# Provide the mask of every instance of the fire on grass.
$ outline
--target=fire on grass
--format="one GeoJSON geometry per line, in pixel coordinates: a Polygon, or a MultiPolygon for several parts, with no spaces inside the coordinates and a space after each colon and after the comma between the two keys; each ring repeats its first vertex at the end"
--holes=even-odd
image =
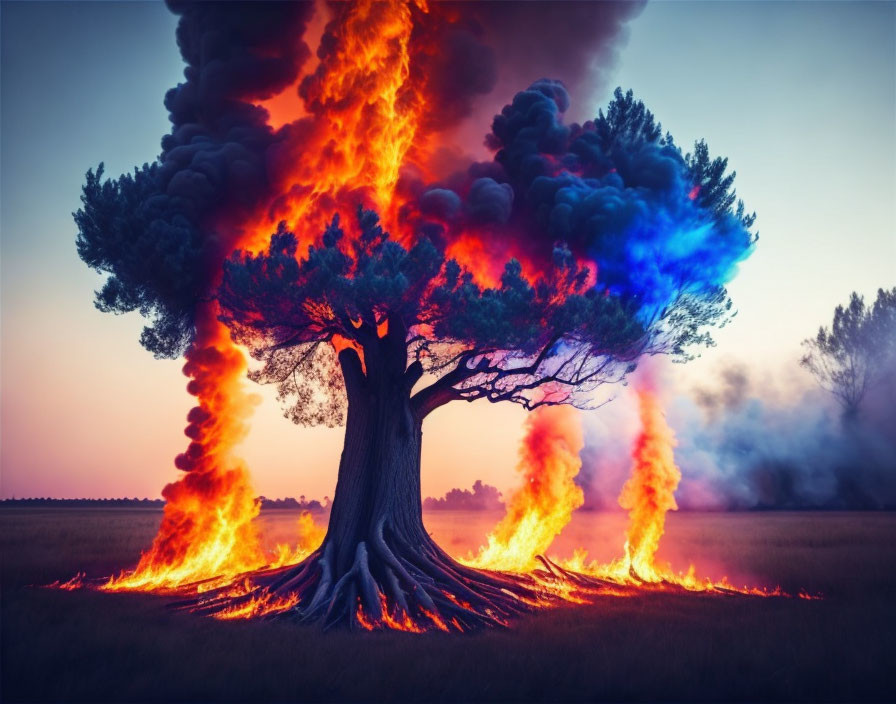
{"type": "MultiPolygon", "coordinates": [[[[716,581],[698,575],[693,565],[681,573],[656,558],[668,511],[677,509],[674,495],[682,475],[674,460],[675,436],[665,419],[658,394],[644,382],[636,387],[641,428],[633,444],[631,473],[620,494],[619,504],[630,512],[622,556],[605,565],[588,559],[585,550],[577,550],[572,558],[556,561],[545,556],[555,538],[562,532],[583,500],[582,491],[573,481],[580,468],[579,454],[583,444],[578,412],[566,406],[545,407],[528,416],[518,469],[524,481],[508,501],[506,514],[477,554],[461,559],[462,564],[498,574],[511,574],[528,586],[531,597],[514,596],[530,609],[548,608],[565,603],[584,604],[602,597],[622,597],[651,592],[698,592],[707,594],[788,597],[784,590],[734,585],[725,578],[716,581]]],[[[307,511],[299,517],[299,539],[295,548],[281,543],[267,562],[259,562],[238,574],[223,572],[206,579],[183,584],[158,579],[159,587],[149,590],[144,582],[133,586],[134,573],[124,573],[101,585],[100,589],[153,591],[190,598],[186,608],[222,620],[257,618],[287,615],[301,605],[301,595],[275,589],[285,567],[298,564],[312,553],[324,536],[324,530],[307,511]]],[[[445,617],[435,608],[413,615],[399,605],[391,606],[383,593],[378,593],[379,613],[367,613],[358,596],[357,625],[368,630],[393,630],[420,633],[431,630],[463,632],[470,629],[456,617],[445,617]]],[[[47,586],[72,591],[90,584],[82,573],[69,580],[47,586]]],[[[445,598],[464,610],[476,609],[447,591],[445,598]]],[[[796,596],[803,599],[820,598],[801,590],[796,596]]]]}
{"type": "Polygon", "coordinates": [[[657,551],[664,532],[667,511],[678,509],[674,496],[682,475],[674,460],[675,436],[665,419],[659,396],[648,381],[640,380],[636,390],[639,407],[640,430],[633,445],[631,473],[619,497],[621,507],[628,510],[629,520],[622,556],[607,564],[589,561],[585,550],[577,550],[572,558],[556,562],[545,556],[554,539],[570,521],[573,511],[583,503],[582,490],[573,482],[581,464],[578,455],[582,445],[578,413],[568,407],[549,407],[533,414],[528,422],[519,469],[524,479],[522,486],[510,497],[505,517],[476,556],[468,556],[464,563],[483,569],[520,571],[528,568],[548,591],[566,600],[584,600],[589,593],[622,595],[645,589],[747,594],[757,596],[788,596],[779,588],[737,587],[724,578],[718,582],[698,575],[692,564],[686,572],[677,572],[657,559],[657,551]]]}
{"type": "MultiPolygon", "coordinates": [[[[224,589],[230,596],[240,596],[251,591],[251,581],[245,574],[298,564],[316,549],[324,537],[325,529],[316,522],[310,511],[302,511],[297,522],[297,538],[295,544],[277,543],[273,550],[265,551],[256,543],[252,543],[255,550],[248,559],[235,565],[228,557],[234,550],[229,543],[210,547],[208,542],[203,544],[203,550],[194,558],[199,564],[186,560],[181,571],[163,562],[158,568],[144,566],[154,554],[153,548],[142,556],[137,568],[109,578],[98,587],[105,591],[140,591],[189,595],[224,589]],[[190,575],[201,575],[197,578],[190,579],[190,575]],[[222,566],[216,570],[215,563],[222,566]]],[[[270,600],[261,600],[252,608],[244,607],[239,613],[248,616],[272,612],[270,600]]],[[[221,532],[227,535],[227,524],[221,512],[221,532]]],[[[257,501],[253,501],[253,517],[258,514],[257,501]]],[[[258,536],[255,527],[250,524],[254,536],[258,536]]],[[[221,618],[235,618],[239,616],[232,614],[221,618]]],[[[62,585],[50,585],[73,589],[62,585]]]]}

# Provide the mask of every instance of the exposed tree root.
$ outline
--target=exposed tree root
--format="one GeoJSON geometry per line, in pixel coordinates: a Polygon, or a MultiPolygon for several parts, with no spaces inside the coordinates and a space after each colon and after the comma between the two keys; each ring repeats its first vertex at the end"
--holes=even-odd
{"type": "MultiPolygon", "coordinates": [[[[231,580],[224,586],[213,586],[220,578],[190,584],[177,591],[190,597],[169,606],[222,619],[251,618],[288,618],[329,629],[398,630],[419,633],[433,630],[462,632],[508,626],[514,618],[537,609],[567,603],[590,603],[595,596],[631,596],[652,591],[685,594],[697,592],[731,597],[756,596],[790,597],[778,587],[774,590],[736,588],[723,581],[697,589],[669,581],[646,581],[631,569],[627,580],[579,573],[562,567],[544,556],[538,556],[541,567],[528,574],[506,573],[471,568],[455,562],[428,538],[416,550],[397,538],[386,540],[379,529],[369,541],[357,542],[351,564],[337,579],[333,544],[326,542],[298,565],[253,571],[231,580]]],[[[61,589],[99,588],[104,580],[87,580],[80,575],[67,582],[56,582],[44,586],[61,589]]],[[[805,599],[821,598],[801,592],[799,596],[805,599]]]]}
{"type": "Polygon", "coordinates": [[[367,541],[357,542],[351,567],[337,574],[333,544],[327,541],[299,565],[247,574],[236,584],[207,592],[197,599],[181,602],[178,606],[219,617],[290,617],[305,623],[319,624],[325,629],[340,627],[373,629],[465,631],[504,626],[514,617],[559,600],[557,595],[546,589],[537,577],[479,570],[459,565],[429,539],[414,548],[393,534],[385,538],[382,521],[367,541]]]}

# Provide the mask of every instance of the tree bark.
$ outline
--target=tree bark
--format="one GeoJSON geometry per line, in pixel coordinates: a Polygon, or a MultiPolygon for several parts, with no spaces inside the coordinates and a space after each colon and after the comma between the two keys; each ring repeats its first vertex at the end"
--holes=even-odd
{"type": "Polygon", "coordinates": [[[421,421],[415,417],[410,408],[410,396],[400,377],[382,372],[383,364],[367,355],[369,367],[366,375],[360,374],[360,361],[353,349],[340,354],[348,395],[348,407],[344,444],[328,529],[328,539],[335,544],[335,564],[338,571],[346,570],[354,558],[354,546],[361,542],[369,542],[377,530],[399,533],[410,544],[421,544],[428,536],[423,527],[420,489],[421,421]]]}
{"type": "Polygon", "coordinates": [[[422,373],[418,363],[406,368],[405,330],[392,325],[385,337],[374,337],[363,344],[364,362],[353,348],[344,349],[339,355],[348,401],[345,439],[327,534],[320,548],[298,565],[251,575],[255,590],[238,598],[212,595],[202,601],[202,611],[231,609],[261,596],[298,597],[298,604],[288,612],[306,621],[321,622],[326,628],[343,625],[420,631],[433,629],[466,631],[485,626],[505,625],[512,616],[528,611],[546,598],[531,577],[477,570],[458,564],[436,545],[423,526],[420,486],[420,470],[423,415],[411,404],[411,389],[422,373]]]}

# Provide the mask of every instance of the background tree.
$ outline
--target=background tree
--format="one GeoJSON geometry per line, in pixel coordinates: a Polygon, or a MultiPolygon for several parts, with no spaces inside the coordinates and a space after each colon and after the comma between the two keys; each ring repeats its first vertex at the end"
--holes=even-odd
{"type": "Polygon", "coordinates": [[[821,386],[833,394],[840,404],[846,420],[856,419],[862,402],[871,385],[883,379],[886,371],[892,369],[896,358],[896,288],[889,290],[879,289],[874,304],[867,307],[863,297],[853,292],[847,305],[837,305],[830,328],[820,327],[817,336],[803,341],[806,352],[800,363],[813,374],[821,386]]]}

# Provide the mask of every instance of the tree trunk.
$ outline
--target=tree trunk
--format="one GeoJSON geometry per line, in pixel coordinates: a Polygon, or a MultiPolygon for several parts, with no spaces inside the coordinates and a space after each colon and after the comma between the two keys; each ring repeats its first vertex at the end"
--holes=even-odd
{"type": "Polygon", "coordinates": [[[505,625],[510,618],[547,599],[532,578],[472,569],[455,562],[434,543],[423,526],[420,487],[422,420],[412,409],[409,392],[421,373],[413,366],[407,370],[403,336],[398,344],[387,335],[364,346],[364,365],[353,348],[339,354],[348,400],[345,439],[327,534],[320,548],[299,565],[251,575],[255,590],[235,598],[225,595],[203,599],[201,610],[211,612],[237,608],[253,599],[280,597],[298,601],[288,612],[305,621],[321,622],[327,628],[340,625],[419,631],[434,629],[466,631],[485,626],[505,625]]]}
{"type": "MultiPolygon", "coordinates": [[[[378,531],[397,534],[411,544],[420,544],[429,537],[423,527],[420,489],[421,423],[411,412],[408,393],[400,379],[377,379],[371,368],[357,389],[349,380],[353,371],[350,367],[346,372],[347,388],[354,387],[350,391],[344,443],[328,530],[328,539],[334,543],[334,562],[338,573],[348,569],[355,556],[353,547],[362,542],[368,543],[378,531]]],[[[342,352],[343,366],[359,364],[352,350],[342,352]]]]}

